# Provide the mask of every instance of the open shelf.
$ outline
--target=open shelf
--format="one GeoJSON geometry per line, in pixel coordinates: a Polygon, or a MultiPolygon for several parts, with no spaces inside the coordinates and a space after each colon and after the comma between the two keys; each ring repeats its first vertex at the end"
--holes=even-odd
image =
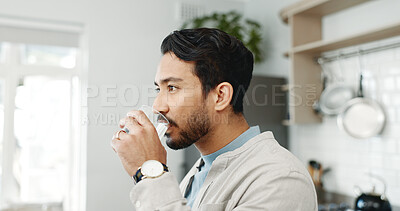
{"type": "Polygon", "coordinates": [[[291,68],[289,78],[289,114],[290,118],[282,123],[285,124],[300,124],[319,123],[323,120],[314,110],[312,105],[319,98],[322,91],[321,70],[321,66],[314,62],[315,58],[324,52],[378,40],[400,35],[400,23],[359,34],[357,34],[333,40],[323,40],[322,33],[323,28],[322,18],[327,15],[367,2],[374,0],[302,0],[281,10],[281,18],[289,25],[291,33],[291,49],[283,55],[288,57],[291,64],[291,68]]]}
{"type": "Polygon", "coordinates": [[[366,43],[374,41],[392,37],[400,35],[400,22],[392,25],[380,28],[362,33],[342,38],[330,41],[317,41],[297,46],[292,49],[293,53],[304,53],[319,54],[323,52],[334,50],[347,47],[366,43]]]}
{"type": "Polygon", "coordinates": [[[356,5],[367,2],[372,0],[304,0],[283,9],[280,14],[281,17],[284,22],[288,23],[289,17],[300,14],[316,16],[320,17],[334,13],[338,11],[343,10],[356,5]]]}

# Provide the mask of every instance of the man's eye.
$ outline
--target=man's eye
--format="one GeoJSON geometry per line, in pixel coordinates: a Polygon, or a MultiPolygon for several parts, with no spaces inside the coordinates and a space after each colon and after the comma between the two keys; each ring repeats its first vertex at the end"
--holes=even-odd
{"type": "Polygon", "coordinates": [[[158,93],[160,92],[160,88],[158,87],[154,89],[156,90],[155,91],[158,93]]]}
{"type": "Polygon", "coordinates": [[[169,92],[176,91],[177,87],[170,85],[169,84],[168,89],[169,92]]]}

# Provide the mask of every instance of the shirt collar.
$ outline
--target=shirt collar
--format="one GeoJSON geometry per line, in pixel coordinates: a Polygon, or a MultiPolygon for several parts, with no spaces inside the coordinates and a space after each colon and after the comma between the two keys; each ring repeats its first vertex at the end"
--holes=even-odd
{"type": "Polygon", "coordinates": [[[254,126],[252,127],[251,127],[231,142],[222,148],[212,154],[201,156],[204,161],[206,166],[211,166],[212,162],[220,155],[226,152],[235,150],[236,149],[240,147],[252,138],[260,134],[260,131],[259,126],[254,126]]]}

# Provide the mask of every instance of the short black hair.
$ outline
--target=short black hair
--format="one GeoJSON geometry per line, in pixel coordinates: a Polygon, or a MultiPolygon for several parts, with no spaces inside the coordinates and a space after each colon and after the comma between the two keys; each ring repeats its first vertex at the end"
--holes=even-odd
{"type": "Polygon", "coordinates": [[[218,85],[223,82],[227,82],[231,84],[233,88],[233,97],[230,103],[235,113],[243,113],[243,99],[252,77],[254,59],[252,54],[244,45],[240,40],[218,29],[208,28],[199,28],[195,29],[185,29],[173,32],[164,39],[161,46],[161,50],[162,54],[172,52],[179,58],[185,61],[195,61],[194,73],[199,79],[202,85],[203,94],[206,98],[208,93],[218,85]]]}

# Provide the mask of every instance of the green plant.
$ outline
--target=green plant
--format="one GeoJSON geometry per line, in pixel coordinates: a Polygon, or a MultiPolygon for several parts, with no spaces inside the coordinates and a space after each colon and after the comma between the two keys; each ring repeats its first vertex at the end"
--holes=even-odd
{"type": "Polygon", "coordinates": [[[247,48],[254,54],[255,63],[261,62],[263,59],[262,50],[261,52],[260,46],[262,39],[261,32],[261,25],[257,22],[253,20],[248,19],[242,20],[242,15],[235,11],[231,11],[226,13],[215,13],[208,15],[202,16],[188,21],[183,24],[181,28],[191,28],[210,27],[217,28],[221,30],[226,32],[242,41],[247,48]]]}

